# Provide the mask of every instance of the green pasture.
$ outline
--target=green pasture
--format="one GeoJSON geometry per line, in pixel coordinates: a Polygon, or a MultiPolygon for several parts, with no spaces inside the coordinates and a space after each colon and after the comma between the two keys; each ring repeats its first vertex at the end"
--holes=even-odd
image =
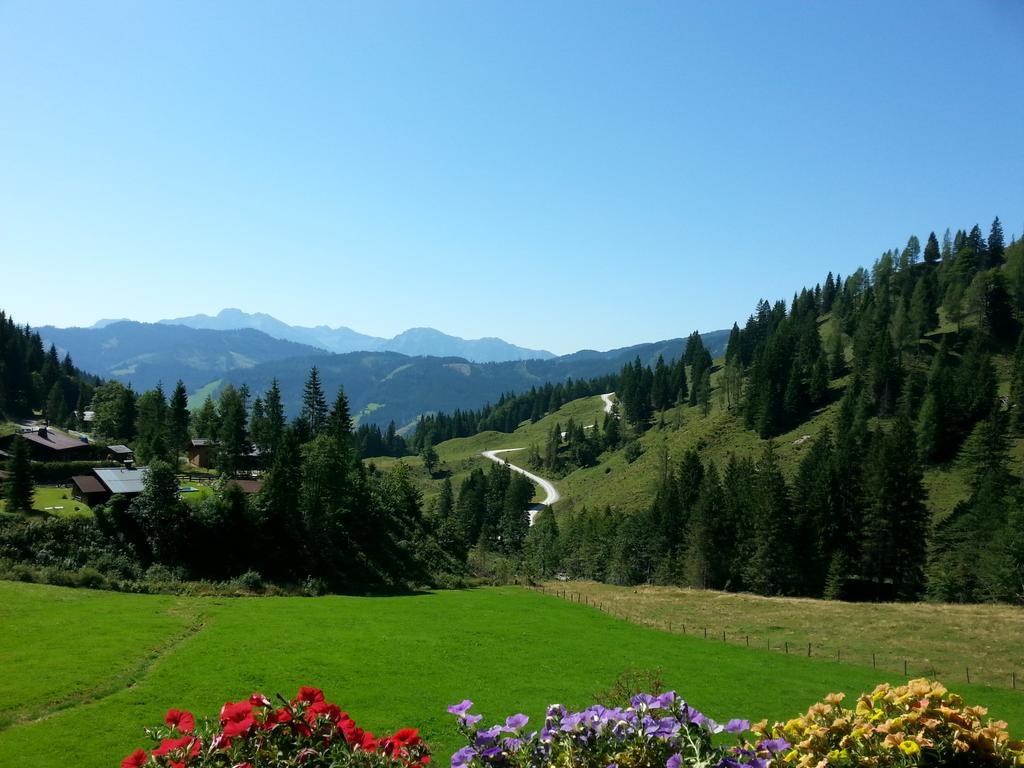
{"type": "MultiPolygon", "coordinates": [[[[492,722],[520,709],[538,720],[546,704],[587,705],[625,670],[662,668],[666,682],[713,717],[787,718],[834,689],[854,694],[872,688],[882,675],[867,668],[716,643],[639,626],[589,608],[518,588],[496,588],[390,597],[255,598],[231,599],[129,595],[0,582],[0,765],[65,768],[70,755],[80,768],[107,768],[144,742],[142,727],[158,723],[168,707],[184,707],[204,716],[214,714],[225,700],[241,698],[256,690],[291,695],[302,683],[320,686],[364,727],[380,732],[412,724],[421,727],[442,766],[459,741],[446,705],[469,697],[492,722]]],[[[1006,719],[1017,734],[1024,719],[1024,691],[954,685],[972,702],[991,706],[992,715],[1006,719]]]]}
{"type": "MultiPolygon", "coordinates": [[[[33,504],[33,509],[46,514],[51,514],[62,517],[83,516],[92,515],[92,510],[87,504],[72,497],[72,489],[68,487],[44,486],[36,486],[34,491],[33,504]]],[[[0,498],[0,513],[6,510],[6,502],[0,498]]]]}

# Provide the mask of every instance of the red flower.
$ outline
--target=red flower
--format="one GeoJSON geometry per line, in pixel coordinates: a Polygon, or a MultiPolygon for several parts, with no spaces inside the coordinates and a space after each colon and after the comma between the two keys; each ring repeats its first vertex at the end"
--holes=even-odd
{"type": "Polygon", "coordinates": [[[343,713],[337,705],[323,701],[320,701],[310,704],[305,713],[305,720],[311,726],[315,725],[317,719],[322,716],[326,717],[336,726],[348,717],[347,713],[343,713]]]}
{"type": "Polygon", "coordinates": [[[191,736],[185,736],[175,739],[166,739],[162,740],[159,747],[152,752],[153,756],[160,757],[181,750],[187,749],[186,757],[193,757],[199,753],[200,749],[200,744],[199,740],[191,736]]]}
{"type": "Polygon", "coordinates": [[[169,726],[176,729],[182,733],[192,733],[195,727],[195,722],[193,714],[187,711],[176,709],[169,709],[165,717],[165,723],[169,726]]]}
{"type": "Polygon", "coordinates": [[[251,763],[247,762],[242,762],[231,767],[234,768],[252,768],[252,767],[251,763]]]}
{"type": "Polygon", "coordinates": [[[305,686],[301,686],[299,690],[296,698],[292,703],[305,702],[311,704],[324,701],[324,695],[321,689],[305,686]]]}
{"type": "Polygon", "coordinates": [[[140,768],[144,765],[148,758],[147,753],[141,749],[137,749],[123,760],[121,764],[122,768],[140,768]]]}
{"type": "Polygon", "coordinates": [[[248,700],[251,705],[261,707],[271,707],[271,702],[263,693],[252,693],[248,700]]]}
{"type": "Polygon", "coordinates": [[[283,707],[276,710],[272,710],[267,713],[262,725],[263,728],[268,730],[279,724],[286,724],[293,720],[291,711],[283,707]]]}
{"type": "Polygon", "coordinates": [[[229,701],[222,708],[220,715],[220,720],[223,727],[223,735],[228,738],[245,735],[256,723],[252,713],[252,705],[248,701],[233,703],[229,701]]]}

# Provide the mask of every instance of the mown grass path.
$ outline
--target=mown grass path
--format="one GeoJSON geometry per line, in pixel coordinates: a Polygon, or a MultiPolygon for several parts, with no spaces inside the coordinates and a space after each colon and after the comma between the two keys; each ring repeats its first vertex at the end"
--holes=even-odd
{"type": "MultiPolygon", "coordinates": [[[[433,745],[438,765],[445,765],[459,738],[445,706],[470,697],[490,720],[521,710],[537,719],[548,702],[585,705],[624,670],[662,668],[666,682],[713,717],[787,718],[833,689],[854,694],[872,687],[881,676],[869,669],[706,642],[634,625],[588,608],[518,588],[495,588],[392,597],[255,598],[237,599],[146,597],[0,582],[4,629],[0,655],[2,700],[10,712],[46,712],[46,702],[68,702],[84,687],[105,693],[0,731],[0,766],[109,768],[143,741],[142,727],[158,723],[168,707],[184,707],[205,715],[214,715],[225,700],[242,697],[255,690],[290,695],[301,684],[319,685],[365,727],[378,732],[408,725],[420,726],[433,745]],[[202,625],[184,641],[172,643],[199,616],[202,625]],[[124,674],[125,669],[141,669],[137,679],[124,674]]],[[[958,686],[971,701],[988,705],[1018,733],[1024,720],[1024,696],[1019,692],[958,686]]]]}

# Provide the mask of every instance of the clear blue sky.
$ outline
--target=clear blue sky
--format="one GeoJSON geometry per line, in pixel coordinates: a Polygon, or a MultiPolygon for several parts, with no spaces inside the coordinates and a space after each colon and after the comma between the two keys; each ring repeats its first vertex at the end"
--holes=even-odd
{"type": "Polygon", "coordinates": [[[20,322],[87,325],[103,316],[153,320],[234,306],[272,314],[290,323],[343,325],[381,336],[424,324],[466,337],[492,335],[561,353],[583,347],[606,348],[728,326],[747,317],[759,297],[786,298],[832,269],[845,273],[918,235],[1002,219],[1008,237],[1024,227],[1024,4],[1017,2],[553,2],[21,2],[0,1],[0,304],[20,322]]]}

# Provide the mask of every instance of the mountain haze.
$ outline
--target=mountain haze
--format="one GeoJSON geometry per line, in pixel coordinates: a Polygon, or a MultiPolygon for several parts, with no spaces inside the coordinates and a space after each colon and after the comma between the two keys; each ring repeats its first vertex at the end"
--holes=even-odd
{"type": "Polygon", "coordinates": [[[198,329],[229,330],[248,328],[259,330],[273,337],[318,347],[337,353],[364,351],[392,351],[413,356],[454,356],[478,363],[533,359],[549,359],[555,356],[549,351],[520,347],[498,338],[491,337],[469,340],[447,334],[432,328],[411,328],[389,339],[367,335],[343,326],[334,328],[324,325],[312,327],[290,325],[264,313],[247,313],[239,309],[226,308],[214,316],[203,314],[158,321],[165,325],[180,325],[198,329]]]}
{"type": "Polygon", "coordinates": [[[100,327],[86,328],[59,328],[44,326],[37,329],[46,346],[53,343],[62,354],[68,351],[79,367],[92,373],[130,383],[138,390],[151,388],[161,381],[167,388],[180,378],[190,390],[199,387],[227,371],[248,368],[262,363],[302,356],[306,357],[329,354],[312,346],[274,338],[257,330],[247,329],[224,331],[125,321],[113,321],[100,327]]]}

